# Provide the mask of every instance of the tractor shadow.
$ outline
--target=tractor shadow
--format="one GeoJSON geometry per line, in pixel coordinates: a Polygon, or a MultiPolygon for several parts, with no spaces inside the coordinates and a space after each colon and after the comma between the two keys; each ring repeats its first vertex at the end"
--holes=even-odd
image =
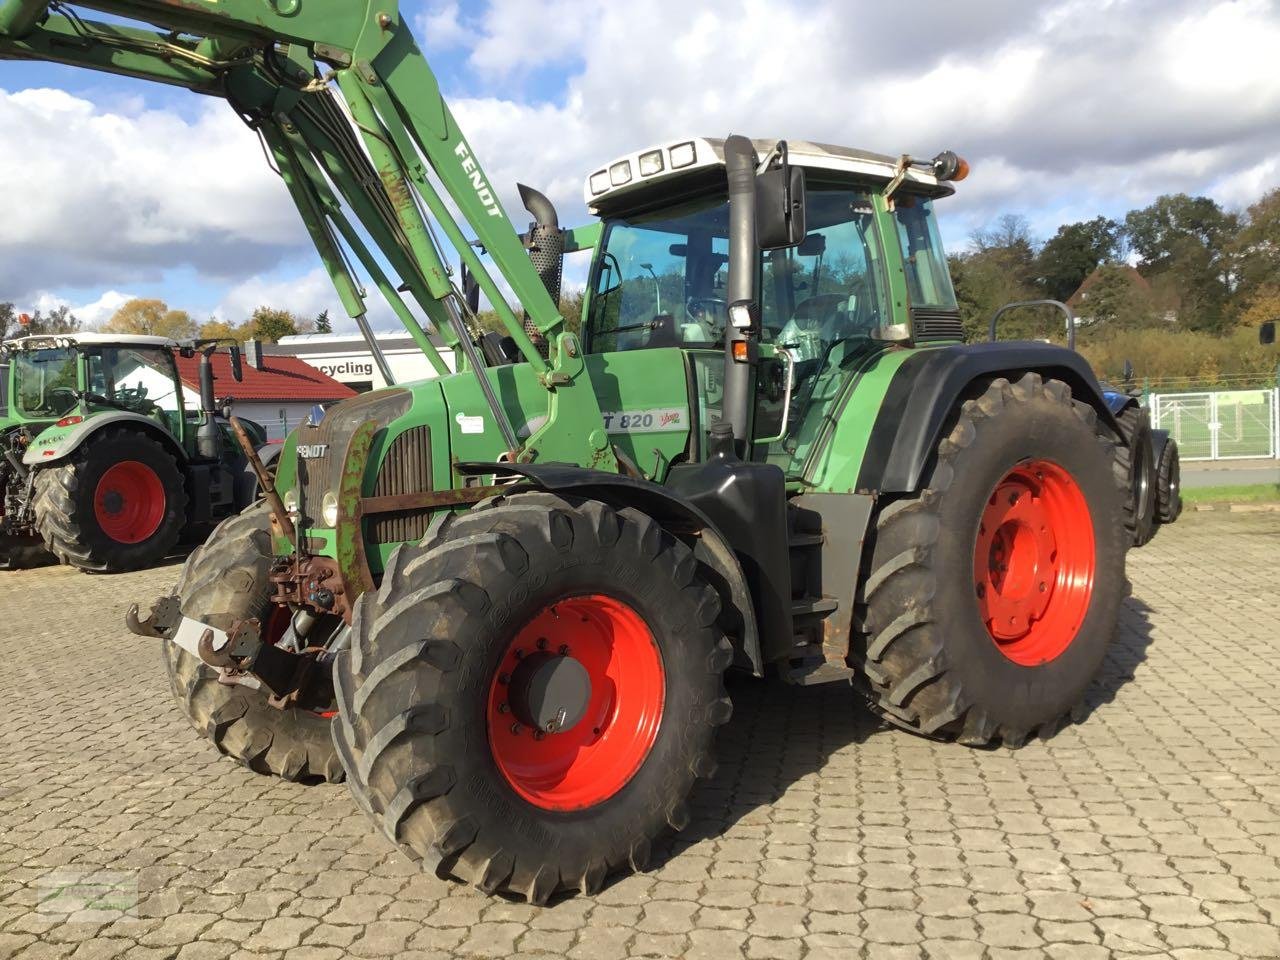
{"type": "MultiPolygon", "coordinates": [[[[735,707],[733,717],[719,733],[716,748],[718,767],[715,777],[697,783],[689,801],[690,824],[678,834],[669,834],[654,845],[650,868],[658,871],[692,847],[719,839],[741,823],[763,827],[777,818],[772,811],[793,805],[788,790],[808,777],[844,780],[854,792],[867,760],[834,756],[850,747],[864,745],[883,758],[870,761],[874,766],[893,767],[893,751],[867,742],[885,737],[916,738],[879,720],[846,681],[808,687],[795,687],[773,679],[762,681],[731,674],[726,683],[735,707]]],[[[1072,718],[1080,724],[1112,701],[1134,677],[1152,641],[1148,605],[1131,596],[1122,605],[1117,630],[1100,671],[1072,718]]],[[[938,744],[936,749],[961,751],[974,748],[953,744],[938,744]]],[[[803,807],[810,801],[797,790],[793,804],[803,807]]]]}

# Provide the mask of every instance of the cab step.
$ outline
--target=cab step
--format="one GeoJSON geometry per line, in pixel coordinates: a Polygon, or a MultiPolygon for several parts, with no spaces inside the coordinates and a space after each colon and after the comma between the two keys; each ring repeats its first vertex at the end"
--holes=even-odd
{"type": "Polygon", "coordinates": [[[820,644],[805,644],[796,648],[778,672],[786,683],[807,686],[835,682],[848,681],[853,677],[854,671],[842,663],[827,660],[820,644]]]}
{"type": "Polygon", "coordinates": [[[837,610],[839,606],[838,599],[827,597],[806,597],[792,600],[791,607],[793,618],[825,617],[837,610]]]}

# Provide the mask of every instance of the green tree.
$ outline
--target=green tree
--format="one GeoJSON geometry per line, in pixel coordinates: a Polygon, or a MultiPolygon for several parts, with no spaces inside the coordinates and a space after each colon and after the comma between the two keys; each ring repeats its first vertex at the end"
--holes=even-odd
{"type": "Polygon", "coordinates": [[[0,341],[21,335],[18,326],[18,316],[15,306],[12,302],[0,303],[0,341]]]}
{"type": "Polygon", "coordinates": [[[1133,329],[1151,325],[1156,320],[1157,312],[1148,288],[1132,268],[1122,264],[1105,264],[1098,268],[1097,276],[1084,293],[1078,312],[1083,319],[1112,328],[1133,329]]]}
{"type": "Polygon", "coordinates": [[[284,337],[297,335],[310,329],[309,323],[290,311],[261,305],[252,314],[249,325],[253,337],[265,342],[276,343],[284,337]]]}
{"type": "Polygon", "coordinates": [[[210,319],[200,326],[198,334],[201,339],[233,339],[239,341],[248,340],[252,333],[248,325],[234,326],[224,320],[210,319]]]}
{"type": "Polygon", "coordinates": [[[80,330],[82,324],[66,305],[60,305],[52,310],[46,315],[37,309],[31,316],[30,321],[25,329],[28,335],[46,335],[68,333],[74,333],[80,330]]]}
{"type": "Polygon", "coordinates": [[[1054,236],[1045,243],[1038,254],[1036,267],[1040,285],[1046,297],[1065,301],[1077,290],[1082,282],[1101,264],[1115,259],[1120,252],[1123,230],[1120,224],[1109,218],[1100,216],[1090,220],[1062,225],[1054,236]]]}
{"type": "Polygon", "coordinates": [[[186,311],[171,309],[163,300],[137,298],[124,303],[103,327],[104,331],[125,334],[137,334],[168,337],[175,340],[193,337],[196,332],[196,324],[186,311]]]}
{"type": "Polygon", "coordinates": [[[1125,219],[1125,232],[1131,248],[1139,255],[1139,269],[1147,278],[1167,277],[1176,295],[1179,322],[1187,328],[1221,333],[1229,326],[1226,310],[1232,272],[1231,258],[1228,251],[1238,225],[1238,218],[1225,212],[1210,198],[1177,194],[1160,196],[1151,206],[1129,212],[1125,219]]]}
{"type": "Polygon", "coordinates": [[[1238,310],[1245,310],[1258,296],[1260,291],[1280,289],[1280,189],[1274,189],[1247,209],[1244,223],[1231,244],[1231,252],[1236,278],[1235,299],[1238,310]]]}
{"type": "Polygon", "coordinates": [[[314,321],[314,328],[316,333],[321,334],[332,334],[333,331],[328,309],[323,309],[316,317],[314,321]]]}
{"type": "MultiPolygon", "coordinates": [[[[1036,243],[1025,218],[1014,214],[1003,214],[988,227],[975,231],[970,237],[970,250],[950,257],[949,262],[962,320],[969,340],[987,339],[990,318],[1000,306],[1013,301],[1036,298],[1036,243]]],[[[1003,339],[1048,335],[1048,328],[1039,330],[1043,323],[1034,312],[1019,310],[1001,318],[999,336],[1003,339]]]]}

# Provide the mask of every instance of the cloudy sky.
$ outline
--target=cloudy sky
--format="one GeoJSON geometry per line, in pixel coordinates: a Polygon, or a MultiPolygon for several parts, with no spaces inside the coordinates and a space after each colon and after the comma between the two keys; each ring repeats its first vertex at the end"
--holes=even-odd
{"type": "MultiPolygon", "coordinates": [[[[1168,191],[1202,192],[1238,209],[1280,182],[1280,8],[1266,0],[1064,0],[918,0],[909,7],[872,0],[658,0],[586,5],[578,0],[401,0],[455,112],[516,224],[528,222],[513,189],[518,179],[547,191],[568,223],[586,219],[580,188],[585,174],[615,155],[653,143],[731,133],[808,139],[927,157],[947,147],[969,158],[974,173],[939,211],[952,247],[1003,212],[1022,213],[1042,238],[1070,220],[1123,212],[1168,191]]],[[[223,103],[183,92],[55,66],[0,61],[0,176],[7,202],[0,239],[0,298],[28,308],[66,303],[93,324],[130,296],[157,296],[202,318],[215,314],[237,322],[262,302],[312,315],[325,308],[342,313],[281,185],[266,168],[256,140],[223,103]]]]}

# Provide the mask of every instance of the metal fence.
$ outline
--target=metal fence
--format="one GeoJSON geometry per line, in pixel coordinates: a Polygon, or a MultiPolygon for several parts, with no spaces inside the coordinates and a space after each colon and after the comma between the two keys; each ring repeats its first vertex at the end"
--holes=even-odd
{"type": "Polygon", "coordinates": [[[1177,442],[1181,460],[1219,460],[1280,457],[1280,389],[1268,389],[1162,394],[1152,394],[1147,399],[1153,426],[1168,431],[1177,442]]]}

